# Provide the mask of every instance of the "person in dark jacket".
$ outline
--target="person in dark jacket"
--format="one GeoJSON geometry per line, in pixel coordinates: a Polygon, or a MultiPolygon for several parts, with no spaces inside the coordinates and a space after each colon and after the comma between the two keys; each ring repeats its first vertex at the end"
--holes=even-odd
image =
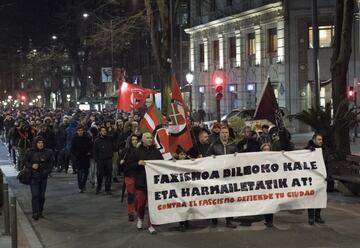
{"type": "MultiPolygon", "coordinates": [[[[145,164],[145,160],[162,160],[163,158],[160,152],[153,143],[153,137],[151,133],[147,132],[142,134],[142,142],[136,152],[136,156],[134,161],[136,162],[135,182],[136,192],[137,214],[138,218],[137,225],[138,230],[142,229],[147,201],[147,185],[145,167],[144,169],[145,164]]],[[[155,234],[156,232],[155,228],[152,225],[149,218],[149,227],[148,229],[151,234],[155,234]]]]}
{"type": "MultiPolygon", "coordinates": [[[[305,149],[315,150],[317,148],[322,148],[325,165],[327,164],[327,163],[331,158],[330,159],[330,155],[328,152],[323,146],[323,138],[321,134],[317,133],[315,133],[312,138],[308,143],[305,149]]],[[[314,225],[315,221],[317,223],[325,223],[321,216],[321,209],[308,209],[308,221],[310,225],[314,225]]]]}
{"type": "Polygon", "coordinates": [[[85,135],[83,126],[78,126],[77,129],[77,133],[72,140],[71,149],[71,154],[74,158],[74,162],[77,169],[77,176],[79,191],[79,193],[83,193],[86,189],[86,184],[89,172],[90,162],[90,157],[92,149],[92,143],[90,138],[86,135],[85,135]]]}
{"type": "Polygon", "coordinates": [[[97,164],[97,183],[96,195],[101,191],[103,178],[105,178],[105,192],[111,196],[111,190],[112,168],[113,146],[112,138],[107,136],[107,128],[103,126],[100,128],[100,132],[99,137],[95,140],[93,148],[93,153],[94,159],[97,164]]]}
{"type": "Polygon", "coordinates": [[[53,154],[50,150],[43,148],[45,147],[44,140],[42,137],[39,136],[34,139],[34,148],[28,149],[25,156],[25,164],[27,168],[31,169],[31,181],[30,185],[32,197],[32,211],[33,213],[32,218],[37,221],[39,218],[43,218],[43,212],[45,200],[45,195],[47,184],[48,175],[51,171],[52,166],[54,162],[53,154]]]}
{"type": "Polygon", "coordinates": [[[126,189],[127,195],[127,205],[128,215],[129,221],[134,221],[135,219],[135,195],[136,191],[135,184],[135,175],[137,166],[136,156],[137,146],[139,141],[139,137],[137,135],[133,134],[132,136],[131,134],[131,146],[123,150],[121,155],[120,156],[120,164],[123,168],[124,174],[124,181],[126,189]]]}
{"type": "Polygon", "coordinates": [[[68,117],[64,117],[62,122],[58,127],[55,133],[56,141],[56,149],[58,153],[57,160],[57,171],[60,172],[63,170],[68,171],[69,161],[69,154],[66,150],[65,148],[66,144],[66,130],[69,126],[69,119],[68,117]]]}
{"type": "MultiPolygon", "coordinates": [[[[220,128],[219,139],[213,143],[211,145],[209,149],[209,155],[216,155],[233,154],[237,152],[237,147],[235,143],[231,140],[230,139],[229,131],[228,127],[224,126],[220,128]]],[[[233,221],[233,217],[227,217],[226,220],[226,227],[231,228],[237,228],[237,226],[233,221]]],[[[217,219],[212,219],[213,224],[217,225],[217,219]]]]}
{"type": "Polygon", "coordinates": [[[260,151],[260,144],[257,140],[253,135],[253,131],[252,131],[250,126],[246,126],[244,129],[244,137],[238,144],[238,148],[239,152],[256,152],[260,151]]]}
{"type": "Polygon", "coordinates": [[[69,156],[69,159],[65,165],[65,170],[66,174],[69,166],[69,160],[71,160],[73,169],[73,173],[76,174],[76,168],[73,162],[74,159],[71,155],[70,157],[71,146],[71,142],[76,132],[76,128],[78,124],[78,122],[74,117],[70,122],[68,127],[66,128],[65,135],[65,151],[67,156],[69,156]]]}
{"type": "Polygon", "coordinates": [[[199,140],[188,152],[189,156],[193,158],[197,158],[204,157],[208,156],[210,147],[209,136],[208,132],[207,131],[203,129],[204,130],[201,130],[198,136],[198,140],[199,140]]]}

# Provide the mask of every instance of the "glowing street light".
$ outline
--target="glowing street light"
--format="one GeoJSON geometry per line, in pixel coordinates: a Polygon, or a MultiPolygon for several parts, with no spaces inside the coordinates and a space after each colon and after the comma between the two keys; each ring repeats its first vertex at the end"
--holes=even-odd
{"type": "Polygon", "coordinates": [[[55,35],[54,34],[51,38],[53,39],[51,40],[57,40],[58,37],[55,35]]]}
{"type": "Polygon", "coordinates": [[[83,12],[83,16],[84,18],[88,18],[90,15],[89,14],[85,12],[84,14],[83,12]]]}

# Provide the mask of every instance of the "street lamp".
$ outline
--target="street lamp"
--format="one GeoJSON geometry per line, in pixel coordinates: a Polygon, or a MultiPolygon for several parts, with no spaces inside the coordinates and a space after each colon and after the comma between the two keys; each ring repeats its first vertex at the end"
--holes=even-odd
{"type": "Polygon", "coordinates": [[[83,17],[86,18],[90,17],[89,16],[89,14],[85,12],[84,14],[83,12],[83,17]]]}
{"type": "Polygon", "coordinates": [[[54,34],[51,38],[53,39],[51,40],[57,40],[58,37],[55,35],[54,34]]]}
{"type": "Polygon", "coordinates": [[[190,108],[190,115],[192,112],[192,84],[194,76],[194,75],[190,72],[186,74],[186,79],[189,85],[189,90],[190,90],[189,94],[190,108]]]}

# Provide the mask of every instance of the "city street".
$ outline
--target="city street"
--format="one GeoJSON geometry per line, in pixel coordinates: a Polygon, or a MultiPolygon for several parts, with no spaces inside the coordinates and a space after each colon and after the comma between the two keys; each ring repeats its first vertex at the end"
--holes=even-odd
{"type": "MultiPolygon", "coordinates": [[[[28,187],[18,183],[13,166],[5,162],[9,159],[4,145],[0,145],[0,156],[1,168],[7,175],[7,180],[13,192],[17,197],[20,205],[26,217],[21,219],[21,213],[19,214],[21,230],[25,226],[32,226],[36,237],[31,230],[20,231],[20,247],[40,247],[40,243],[45,247],[63,248],[78,247],[183,247],[241,247],[314,247],[331,248],[336,247],[347,248],[360,246],[360,237],[358,233],[360,222],[360,197],[345,197],[338,193],[329,193],[328,208],[322,212],[327,224],[311,226],[307,224],[307,215],[305,211],[283,212],[275,214],[274,222],[275,228],[266,228],[260,218],[250,227],[239,226],[236,230],[231,230],[224,227],[225,221],[221,220],[217,227],[211,225],[209,221],[190,221],[190,229],[185,233],[179,232],[175,223],[157,227],[158,235],[150,235],[147,230],[137,231],[134,222],[127,222],[126,204],[121,202],[121,184],[114,184],[114,194],[110,196],[104,194],[96,195],[93,189],[88,188],[86,194],[79,194],[76,185],[76,178],[74,174],[53,173],[53,177],[49,179],[45,209],[45,219],[34,222],[31,217],[30,191],[28,187]]],[[[304,135],[295,135],[294,138],[299,146],[308,138],[309,134],[304,135]]],[[[357,149],[359,141],[352,147],[357,149]]]]}

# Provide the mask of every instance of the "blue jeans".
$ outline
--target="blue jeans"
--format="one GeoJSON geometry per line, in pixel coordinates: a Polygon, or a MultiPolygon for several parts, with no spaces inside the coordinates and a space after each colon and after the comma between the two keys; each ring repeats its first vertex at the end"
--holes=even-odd
{"type": "Polygon", "coordinates": [[[45,195],[47,183],[47,178],[43,178],[45,179],[32,179],[30,185],[32,197],[32,208],[33,214],[37,214],[42,213],[45,201],[45,195]]]}

